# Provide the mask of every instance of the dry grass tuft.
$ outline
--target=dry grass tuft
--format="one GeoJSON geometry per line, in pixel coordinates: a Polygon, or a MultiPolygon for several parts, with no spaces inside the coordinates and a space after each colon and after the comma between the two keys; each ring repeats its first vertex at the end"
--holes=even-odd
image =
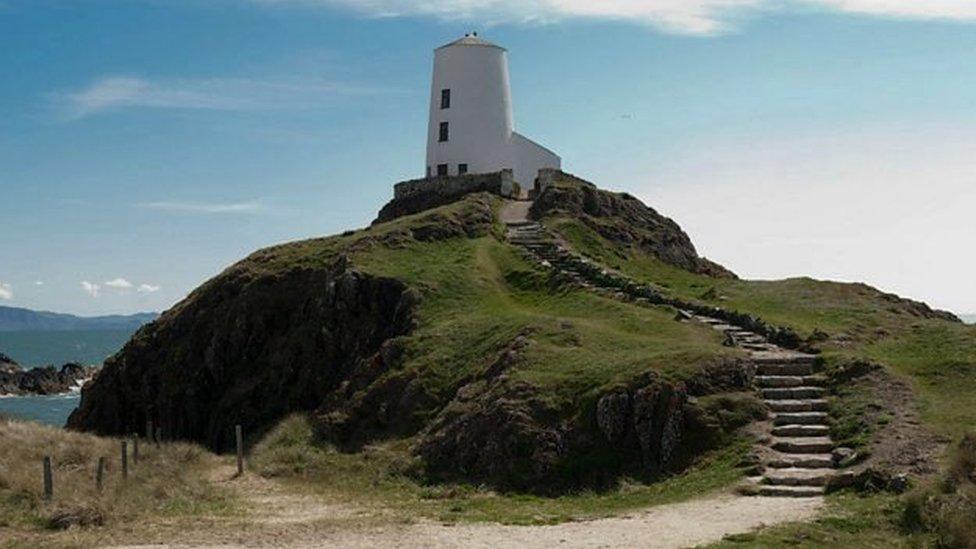
{"type": "Polygon", "coordinates": [[[903,516],[903,524],[908,530],[916,532],[922,531],[934,534],[940,547],[963,548],[976,548],[976,432],[965,435],[952,454],[952,458],[945,476],[934,483],[913,492],[908,498],[903,516]]]}
{"type": "Polygon", "coordinates": [[[121,473],[121,439],[103,438],[36,424],[0,418],[0,529],[9,528],[20,531],[57,530],[117,524],[145,515],[167,516],[205,512],[213,514],[229,510],[229,498],[206,481],[205,472],[215,457],[196,446],[182,443],[163,444],[159,447],[141,444],[139,463],[133,463],[130,449],[128,480],[123,480],[121,473]],[[50,502],[44,500],[42,464],[45,455],[52,459],[54,495],[50,502]],[[101,492],[96,487],[96,468],[99,456],[107,459],[101,492]]]}

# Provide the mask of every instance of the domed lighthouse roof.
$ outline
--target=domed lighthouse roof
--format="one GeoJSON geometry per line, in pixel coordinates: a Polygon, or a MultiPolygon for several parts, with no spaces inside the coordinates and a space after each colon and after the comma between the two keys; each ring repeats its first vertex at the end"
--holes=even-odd
{"type": "Polygon", "coordinates": [[[506,49],[479,37],[476,32],[467,34],[461,38],[438,48],[438,50],[456,46],[476,46],[494,48],[499,49],[504,51],[506,49]]]}

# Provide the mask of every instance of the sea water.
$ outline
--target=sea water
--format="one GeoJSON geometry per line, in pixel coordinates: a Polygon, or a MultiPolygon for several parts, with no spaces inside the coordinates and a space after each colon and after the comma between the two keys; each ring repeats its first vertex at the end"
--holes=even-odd
{"type": "Polygon", "coordinates": [[[78,405],[80,398],[80,392],[72,392],[61,395],[31,396],[8,396],[0,397],[0,415],[17,419],[28,420],[60,427],[64,426],[69,415],[78,405]]]}
{"type": "MultiPolygon", "coordinates": [[[[0,332],[0,351],[11,357],[25,368],[49,365],[59,367],[68,362],[76,362],[84,364],[100,364],[104,359],[118,351],[131,335],[133,331],[117,330],[96,331],[90,330],[69,331],[36,331],[0,332]]],[[[41,396],[0,396],[0,415],[58,426],[64,426],[68,416],[79,404],[80,392],[76,390],[66,394],[41,396]]]]}

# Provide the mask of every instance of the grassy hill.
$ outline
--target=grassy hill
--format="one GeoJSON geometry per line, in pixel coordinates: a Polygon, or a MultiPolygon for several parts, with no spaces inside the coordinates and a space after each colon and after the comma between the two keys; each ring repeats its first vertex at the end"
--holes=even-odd
{"type": "MultiPolygon", "coordinates": [[[[150,419],[169,437],[195,441],[220,451],[230,448],[234,424],[244,424],[261,472],[343,498],[372,498],[443,517],[531,522],[559,520],[680,498],[729,485],[744,474],[738,463],[749,447],[736,430],[764,412],[749,386],[735,383],[745,358],[707,327],[675,321],[672,309],[621,302],[559,284],[505,241],[497,215],[501,199],[477,193],[452,204],[338,236],[293,243],[258,251],[205,284],[134,337],[87,390],[70,426],[111,436],[137,431],[150,419]],[[597,424],[598,401],[611,393],[623,393],[648,417],[621,444],[609,444],[597,424]]],[[[555,183],[561,199],[538,202],[532,213],[579,252],[674,297],[760,316],[770,323],[795,329],[807,345],[823,351],[838,386],[835,399],[837,437],[867,453],[890,420],[886,393],[857,374],[870,361],[918,391],[924,423],[947,439],[957,438],[976,422],[976,331],[946,313],[860,285],[797,279],[773,282],[743,281],[722,267],[699,257],[680,227],[629,197],[597,190],[568,177],[555,183]]],[[[877,512],[850,539],[881,527],[887,537],[898,535],[889,514],[877,512]]],[[[877,505],[903,505],[885,495],[877,505]]],[[[841,503],[841,514],[862,505],[841,503]]]]}

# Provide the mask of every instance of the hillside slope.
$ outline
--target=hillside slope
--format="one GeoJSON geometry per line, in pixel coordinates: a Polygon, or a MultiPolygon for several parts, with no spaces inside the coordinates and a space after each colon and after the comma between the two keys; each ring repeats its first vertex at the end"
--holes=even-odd
{"type": "Polygon", "coordinates": [[[856,361],[869,361],[886,366],[906,380],[920,395],[922,416],[932,428],[945,435],[957,437],[976,424],[976,327],[965,325],[951,313],[935,310],[925,304],[880,291],[862,283],[841,283],[802,278],[773,281],[754,281],[704,275],[675,265],[665,257],[630,237],[620,238],[559,204],[577,201],[594,192],[590,184],[565,176],[553,193],[559,201],[541,196],[533,210],[533,215],[567,242],[570,247],[600,263],[636,280],[656,286],[665,295],[700,304],[754,315],[771,324],[792,328],[812,347],[822,351],[829,363],[836,367],[856,361]]]}
{"type": "MultiPolygon", "coordinates": [[[[691,397],[747,389],[749,378],[743,358],[710,329],[673,321],[673,311],[622,303],[562,287],[524,260],[503,240],[496,216],[499,200],[485,194],[475,194],[443,207],[336,237],[299,242],[259,251],[208,282],[152,324],[140,330],[84,392],[80,408],[69,420],[70,427],[106,434],[140,432],[148,419],[161,427],[164,437],[194,440],[218,450],[230,448],[234,424],[243,424],[254,439],[291,411],[315,411],[317,435],[350,452],[381,439],[408,439],[427,478],[457,478],[528,490],[604,484],[625,473],[650,478],[684,467],[703,451],[730,441],[726,433],[748,420],[748,414],[718,419],[715,400],[696,401],[691,397]],[[649,414],[647,423],[623,444],[608,448],[596,426],[596,400],[610,391],[630,391],[649,414]]],[[[725,400],[755,410],[754,397],[725,400]]]]}

